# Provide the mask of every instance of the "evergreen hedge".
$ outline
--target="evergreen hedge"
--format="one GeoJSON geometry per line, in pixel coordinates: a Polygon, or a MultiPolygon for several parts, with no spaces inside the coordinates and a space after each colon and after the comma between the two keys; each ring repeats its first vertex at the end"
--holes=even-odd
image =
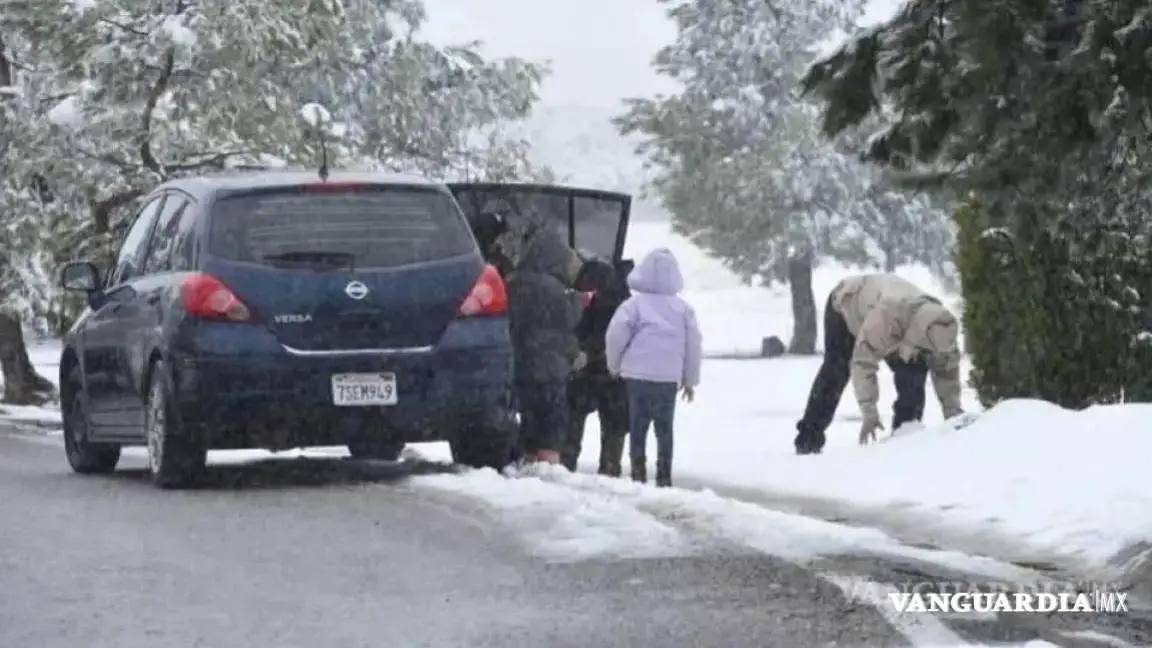
{"type": "Polygon", "coordinates": [[[971,199],[958,210],[958,261],[965,301],[966,346],[974,366],[971,379],[985,407],[1007,398],[1040,398],[1071,408],[1126,401],[1152,401],[1152,277],[1152,251],[1146,238],[1133,233],[1121,224],[1078,229],[1073,219],[1053,218],[1050,226],[1037,228],[1026,236],[1006,229],[990,228],[978,200],[971,199]]]}

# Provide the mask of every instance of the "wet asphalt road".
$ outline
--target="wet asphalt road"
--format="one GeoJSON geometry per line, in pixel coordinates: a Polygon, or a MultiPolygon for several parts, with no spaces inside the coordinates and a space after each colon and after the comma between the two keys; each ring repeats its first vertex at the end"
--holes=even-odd
{"type": "Polygon", "coordinates": [[[434,495],[405,485],[414,467],[335,460],[301,460],[211,467],[204,486],[192,491],[160,492],[147,483],[141,459],[128,457],[114,476],[88,477],[71,474],[59,445],[0,434],[0,647],[148,647],[487,646],[744,646],[895,645],[904,641],[874,608],[847,603],[836,588],[801,568],[761,555],[721,547],[713,554],[688,558],[550,564],[526,555],[494,518],[469,501],[434,495]]]}
{"type": "MultiPolygon", "coordinates": [[[[689,557],[635,560],[593,560],[558,564],[531,557],[499,516],[474,499],[412,487],[411,475],[449,470],[437,464],[305,459],[211,466],[200,488],[163,492],[149,485],[140,453],[125,457],[113,476],[78,476],[68,469],[59,439],[16,433],[0,425],[0,648],[179,647],[576,646],[891,646],[926,637],[914,627],[895,629],[874,605],[846,599],[841,590],[817,573],[864,578],[880,583],[915,581],[953,582],[970,578],[934,565],[866,555],[825,557],[806,569],[717,539],[689,557]]],[[[1019,615],[931,619],[948,638],[985,645],[1019,645],[1039,638],[1064,647],[1123,645],[1100,640],[1069,640],[1067,632],[1097,632],[1141,646],[1152,645],[1152,615],[1146,610],[1122,618],[1019,615]]]]}

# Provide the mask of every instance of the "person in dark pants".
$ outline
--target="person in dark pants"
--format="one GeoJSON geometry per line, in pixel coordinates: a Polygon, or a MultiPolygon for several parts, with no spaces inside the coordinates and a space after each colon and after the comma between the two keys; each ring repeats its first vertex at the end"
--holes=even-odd
{"type": "Polygon", "coordinates": [[[609,323],[619,307],[630,295],[622,278],[631,269],[630,264],[622,265],[622,272],[618,272],[608,262],[592,260],[585,264],[575,284],[576,290],[595,293],[585,309],[576,330],[581,352],[568,386],[569,434],[561,462],[570,470],[575,471],[581,450],[587,416],[598,411],[601,445],[598,474],[620,477],[624,444],[629,428],[627,392],[623,380],[609,374],[605,352],[605,340],[609,323]]]}
{"type": "Polygon", "coordinates": [[[883,429],[877,410],[878,391],[876,377],[879,361],[884,360],[893,372],[897,396],[892,424],[894,430],[907,423],[922,420],[925,401],[925,383],[930,372],[946,418],[961,415],[959,370],[958,325],[954,317],[938,301],[910,283],[894,275],[868,275],[849,278],[837,286],[830,295],[824,313],[825,358],[813,384],[803,418],[797,424],[796,450],[798,454],[815,454],[821,451],[825,442],[825,432],[831,423],[845,387],[851,378],[864,420],[860,436],[861,445],[874,440],[876,429],[883,429]]]}
{"type": "Polygon", "coordinates": [[[683,387],[685,400],[691,402],[700,379],[701,359],[701,335],[693,308],[678,295],[684,284],[677,261],[668,249],[659,248],[650,253],[628,277],[628,285],[633,294],[612,317],[606,336],[606,358],[610,374],[625,377],[629,401],[630,445],[633,480],[646,482],[646,438],[650,424],[655,424],[657,439],[657,486],[671,486],[673,450],[673,423],[677,389],[683,387]]]}
{"type": "Polygon", "coordinates": [[[579,350],[575,332],[579,316],[579,306],[569,288],[581,266],[580,258],[551,230],[543,228],[533,233],[515,270],[508,279],[509,312],[514,361],[514,377],[517,406],[521,414],[521,448],[528,457],[550,463],[559,463],[561,450],[568,432],[567,382],[579,350]]]}

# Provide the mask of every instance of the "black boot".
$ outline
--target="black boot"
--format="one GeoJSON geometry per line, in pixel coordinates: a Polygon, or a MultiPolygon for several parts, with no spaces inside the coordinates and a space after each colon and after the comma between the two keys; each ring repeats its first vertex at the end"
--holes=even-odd
{"type": "Polygon", "coordinates": [[[632,481],[640,483],[647,483],[646,470],[646,458],[642,457],[637,458],[633,457],[631,465],[632,475],[632,481]]]}
{"type": "Polygon", "coordinates": [[[657,465],[656,486],[663,488],[672,486],[671,475],[671,467],[670,463],[658,462],[657,465]]]}
{"type": "Polygon", "coordinates": [[[620,477],[621,473],[621,457],[622,457],[625,435],[602,435],[602,442],[600,457],[599,474],[614,477],[620,477]]]}

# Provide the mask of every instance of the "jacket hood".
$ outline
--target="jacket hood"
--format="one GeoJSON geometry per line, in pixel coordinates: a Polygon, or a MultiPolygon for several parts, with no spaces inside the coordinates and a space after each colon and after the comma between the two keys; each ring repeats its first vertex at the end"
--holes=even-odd
{"type": "Polygon", "coordinates": [[[957,320],[944,306],[932,299],[925,302],[916,309],[911,318],[907,336],[916,347],[937,355],[959,355],[958,339],[959,327],[957,320]]]}
{"type": "Polygon", "coordinates": [[[643,293],[666,295],[677,295],[683,288],[684,282],[678,263],[671,251],[666,248],[657,248],[647,255],[644,259],[628,277],[628,284],[632,290],[643,293]]]}
{"type": "Polygon", "coordinates": [[[572,282],[579,259],[575,254],[560,238],[556,233],[550,230],[544,229],[537,232],[529,242],[517,267],[519,271],[540,273],[553,276],[567,286],[572,282]]]}

